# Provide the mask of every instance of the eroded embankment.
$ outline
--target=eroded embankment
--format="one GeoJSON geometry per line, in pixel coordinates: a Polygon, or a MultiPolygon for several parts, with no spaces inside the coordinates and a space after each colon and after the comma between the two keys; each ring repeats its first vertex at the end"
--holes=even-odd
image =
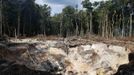
{"type": "Polygon", "coordinates": [[[94,42],[80,41],[74,40],[68,41],[67,39],[63,41],[60,40],[58,41],[51,40],[47,41],[40,41],[27,39],[23,39],[23,40],[12,41],[12,43],[8,44],[0,44],[1,51],[0,52],[0,56],[4,59],[19,65],[23,65],[32,70],[48,72],[52,74],[72,75],[103,75],[101,74],[108,75],[112,75],[117,69],[119,65],[123,64],[128,62],[127,58],[129,51],[124,47],[112,45],[108,45],[108,44],[94,42]],[[14,41],[14,45],[13,43],[14,41]]]}

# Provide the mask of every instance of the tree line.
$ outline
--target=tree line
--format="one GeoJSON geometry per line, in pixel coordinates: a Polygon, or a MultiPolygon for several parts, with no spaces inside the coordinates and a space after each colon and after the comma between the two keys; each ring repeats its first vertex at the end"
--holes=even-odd
{"type": "Polygon", "coordinates": [[[132,0],[114,0],[102,1],[91,3],[90,0],[85,0],[81,3],[84,9],[80,10],[79,8],[78,10],[78,5],[75,6],[77,7],[67,6],[63,9],[61,13],[51,16],[51,7],[45,4],[43,5],[39,5],[35,3],[35,0],[0,0],[0,35],[17,36],[34,36],[39,34],[48,35],[54,35],[67,37],[68,36],[83,36],[86,34],[98,35],[104,37],[133,37],[134,35],[134,1],[132,0]]]}

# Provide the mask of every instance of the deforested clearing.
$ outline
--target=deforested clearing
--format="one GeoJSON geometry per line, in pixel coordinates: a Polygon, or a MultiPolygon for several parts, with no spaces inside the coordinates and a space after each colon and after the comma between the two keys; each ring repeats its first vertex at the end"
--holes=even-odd
{"type": "Polygon", "coordinates": [[[133,75],[134,73],[134,13],[134,0],[0,0],[0,75],[133,75]]]}

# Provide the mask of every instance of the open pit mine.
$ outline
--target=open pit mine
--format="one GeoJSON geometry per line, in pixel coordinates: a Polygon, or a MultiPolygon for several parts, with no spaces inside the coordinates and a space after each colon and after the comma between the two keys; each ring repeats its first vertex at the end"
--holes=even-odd
{"type": "Polygon", "coordinates": [[[42,41],[35,39],[23,39],[19,40],[9,40],[11,41],[7,43],[3,42],[0,43],[0,71],[1,75],[113,75],[117,70],[119,66],[119,65],[123,64],[128,63],[128,57],[129,49],[128,51],[126,47],[116,45],[108,44],[97,42],[88,42],[81,39],[82,40],[70,40],[66,39],[62,40],[48,40],[42,41]]]}

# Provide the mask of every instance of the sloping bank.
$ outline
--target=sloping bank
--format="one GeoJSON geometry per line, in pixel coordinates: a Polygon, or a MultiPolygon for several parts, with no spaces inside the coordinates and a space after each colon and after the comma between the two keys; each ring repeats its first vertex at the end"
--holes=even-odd
{"type": "Polygon", "coordinates": [[[16,72],[20,72],[19,74],[23,75],[27,75],[24,73],[33,73],[36,75],[43,75],[41,74],[49,75],[53,74],[54,75],[58,74],[61,75],[111,75],[116,72],[117,69],[119,65],[123,64],[128,62],[127,58],[129,53],[126,49],[125,47],[117,46],[113,45],[109,45],[102,43],[94,43],[74,44],[73,45],[71,44],[67,41],[66,40],[62,41],[40,41],[34,40],[34,42],[33,43],[31,39],[27,44],[27,40],[23,41],[24,40],[19,41],[6,44],[0,43],[0,56],[2,61],[6,60],[6,63],[2,63],[0,60],[0,70],[3,73],[14,70],[11,68],[17,67],[16,72]]]}

